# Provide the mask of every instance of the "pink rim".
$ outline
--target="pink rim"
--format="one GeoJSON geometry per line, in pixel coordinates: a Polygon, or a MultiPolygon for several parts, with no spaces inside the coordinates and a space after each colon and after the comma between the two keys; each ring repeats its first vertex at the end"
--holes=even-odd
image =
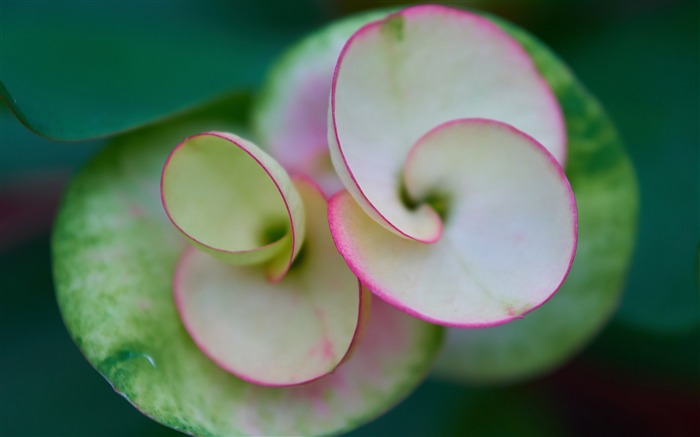
{"type": "MultiPolygon", "coordinates": [[[[229,373],[247,382],[261,386],[274,387],[292,387],[301,385],[318,380],[331,373],[350,358],[355,349],[356,343],[361,337],[363,330],[362,322],[366,323],[369,321],[361,319],[363,315],[362,308],[364,304],[370,304],[364,302],[365,296],[362,290],[362,284],[358,278],[358,292],[359,296],[358,307],[358,318],[356,326],[348,348],[333,369],[328,373],[312,378],[291,384],[279,384],[260,381],[243,373],[238,372],[216,358],[211,353],[198,339],[195,335],[188,318],[186,317],[184,309],[185,305],[182,300],[183,286],[181,288],[183,267],[189,258],[197,249],[191,246],[187,246],[183,251],[177,263],[173,280],[173,292],[175,305],[183,325],[193,341],[201,352],[219,367],[229,373]]],[[[293,178],[293,181],[299,181],[307,184],[325,199],[326,197],[315,182],[306,176],[298,175],[293,178]]]]}
{"type": "Polygon", "coordinates": [[[291,211],[286,198],[277,181],[268,170],[266,166],[244,147],[236,142],[237,141],[224,133],[211,131],[189,136],[182,141],[171,151],[166,160],[161,173],[160,184],[160,192],[161,202],[168,218],[171,222],[179,231],[198,244],[211,250],[216,252],[228,254],[238,254],[251,253],[267,247],[275,245],[280,240],[252,249],[237,251],[233,251],[215,248],[200,241],[181,228],[173,218],[170,213],[165,200],[164,187],[165,174],[170,161],[176,152],[190,140],[203,136],[212,136],[223,139],[233,144],[251,157],[265,172],[274,184],[282,199],[289,219],[292,244],[289,261],[280,274],[268,277],[271,282],[279,282],[289,269],[294,259],[294,254],[296,247],[296,237],[294,223],[291,211]]]}
{"type": "Polygon", "coordinates": [[[526,51],[513,38],[492,22],[484,18],[466,11],[438,5],[418,5],[390,14],[383,19],[366,24],[353,34],[345,44],[341,51],[333,73],[330,102],[334,138],[346,171],[361,195],[374,212],[381,217],[383,221],[398,233],[412,240],[425,243],[433,243],[438,241],[442,234],[442,221],[435,237],[427,239],[419,239],[407,234],[398,228],[385,217],[369,199],[358,182],[347,161],[338,132],[336,120],[336,91],[339,73],[346,54],[352,44],[371,30],[382,25],[386,20],[399,15],[409,16],[420,15],[424,13],[438,13],[460,18],[471,20],[481,26],[497,34],[509,43],[514,54],[524,61],[526,68],[530,68],[535,74],[553,108],[558,120],[557,125],[561,127],[556,134],[559,138],[558,147],[562,152],[562,168],[565,162],[566,148],[566,132],[563,114],[556,98],[548,83],[536,68],[526,51]]]}
{"type": "MultiPolygon", "coordinates": [[[[416,144],[420,144],[423,139],[433,134],[443,126],[466,121],[477,121],[502,126],[513,132],[526,138],[533,144],[536,149],[542,152],[560,180],[567,189],[573,222],[572,231],[572,238],[573,244],[570,252],[568,265],[560,282],[546,298],[523,313],[506,318],[487,323],[471,323],[445,322],[423,314],[409,307],[399,299],[395,297],[362,270],[357,251],[351,248],[352,242],[347,240],[343,237],[341,212],[343,208],[339,206],[343,196],[353,197],[346,191],[340,192],[333,196],[329,202],[329,223],[332,236],[337,249],[346,261],[350,269],[366,287],[385,302],[410,315],[431,323],[449,327],[462,328],[482,328],[500,325],[520,318],[541,306],[554,296],[567,278],[573,264],[578,242],[578,214],[576,201],[570,184],[561,166],[551,153],[542,145],[529,135],[510,125],[498,121],[487,119],[472,118],[451,120],[432,129],[422,137],[416,144]]],[[[409,153],[409,158],[413,153],[414,147],[409,153]]]]}

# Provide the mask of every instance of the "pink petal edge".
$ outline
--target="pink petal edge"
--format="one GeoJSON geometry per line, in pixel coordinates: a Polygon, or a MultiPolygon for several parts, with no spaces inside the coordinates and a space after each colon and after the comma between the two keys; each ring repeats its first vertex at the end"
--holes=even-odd
{"type": "MultiPolygon", "coordinates": [[[[173,294],[176,308],[184,327],[199,350],[220,368],[242,380],[256,385],[270,387],[291,387],[303,385],[320,379],[332,373],[351,358],[363,336],[368,318],[364,318],[365,314],[362,310],[365,305],[370,305],[371,299],[365,303],[365,299],[372,297],[363,293],[362,284],[358,278],[359,307],[358,320],[349,347],[334,369],[329,372],[310,379],[291,384],[278,384],[261,381],[238,372],[215,358],[211,353],[194,335],[183,310],[184,306],[181,296],[181,288],[183,266],[189,258],[197,249],[192,246],[187,246],[183,251],[177,263],[173,280],[173,294]]],[[[314,190],[322,197],[327,200],[327,198],[316,182],[304,175],[296,175],[291,179],[295,182],[305,183],[314,190]]],[[[212,262],[221,262],[216,260],[212,258],[212,262]]]]}
{"type": "Polygon", "coordinates": [[[372,22],[363,26],[350,37],[341,50],[333,75],[330,100],[332,124],[336,144],[346,170],[359,193],[363,196],[364,200],[382,220],[399,234],[413,240],[429,244],[436,242],[441,238],[443,230],[442,221],[439,220],[440,226],[433,238],[419,239],[411,236],[400,230],[387,219],[368,198],[357,181],[346,159],[338,134],[335,111],[335,97],[339,71],[346,53],[355,40],[361,38],[368,32],[374,28],[381,26],[386,20],[398,15],[411,16],[417,16],[428,13],[439,13],[454,16],[471,20],[511,43],[512,51],[514,55],[521,58],[524,62],[535,74],[550,102],[558,119],[557,126],[561,127],[557,132],[559,139],[558,148],[561,152],[562,158],[561,167],[565,164],[567,138],[564,117],[556,97],[545,78],[541,75],[525,50],[509,35],[499,27],[487,19],[464,10],[438,5],[417,5],[389,15],[383,19],[372,22]]]}
{"type": "Polygon", "coordinates": [[[242,150],[247,154],[263,169],[274,184],[282,199],[289,219],[292,242],[290,253],[290,257],[285,268],[277,276],[269,275],[268,280],[272,282],[279,282],[287,272],[293,263],[296,246],[296,235],[291,211],[286,198],[277,181],[271,174],[265,165],[264,165],[251,153],[244,147],[237,142],[237,139],[224,132],[209,131],[187,137],[182,141],[171,151],[166,160],[161,173],[160,184],[160,194],[161,202],[168,218],[171,222],[179,231],[190,239],[211,250],[222,253],[247,253],[256,251],[275,244],[274,242],[252,249],[240,251],[232,251],[215,248],[203,243],[190,235],[181,228],[171,215],[167,206],[164,193],[164,185],[165,173],[171,159],[178,150],[188,142],[193,139],[203,136],[214,136],[230,142],[242,150]]]}
{"type": "MultiPolygon", "coordinates": [[[[578,242],[578,212],[574,193],[562,167],[550,151],[529,135],[508,124],[498,121],[487,119],[472,118],[451,120],[432,129],[422,137],[416,144],[420,144],[423,139],[433,134],[444,126],[465,121],[476,121],[500,125],[517,134],[526,137],[539,151],[543,152],[555,172],[568,191],[573,223],[572,232],[573,245],[570,253],[568,266],[560,282],[554,289],[543,301],[522,313],[488,323],[469,323],[445,322],[422,314],[407,306],[400,300],[388,293],[360,268],[363,262],[357,252],[352,246],[351,238],[346,239],[343,230],[343,201],[355,201],[347,190],[336,194],[330,200],[328,209],[330,230],[336,247],[347,263],[350,269],[369,290],[388,304],[412,316],[431,323],[454,328],[483,328],[501,325],[520,318],[541,306],[554,296],[567,278],[573,264],[578,242]]],[[[413,147],[408,158],[413,154],[413,147]]]]}

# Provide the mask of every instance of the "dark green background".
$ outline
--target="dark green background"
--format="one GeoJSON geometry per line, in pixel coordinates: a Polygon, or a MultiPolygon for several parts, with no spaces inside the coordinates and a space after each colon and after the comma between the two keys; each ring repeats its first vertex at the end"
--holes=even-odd
{"type": "MultiPolygon", "coordinates": [[[[700,432],[697,416],[700,411],[700,301],[698,290],[700,95],[700,9],[698,1],[619,2],[466,2],[473,7],[485,6],[530,31],[556,50],[605,106],[617,124],[637,170],[641,193],[639,236],[626,291],[613,320],[592,345],[562,369],[536,381],[505,387],[462,387],[430,379],[399,407],[351,435],[553,435],[628,434],[685,435],[700,432]]],[[[48,138],[75,139],[100,136],[156,120],[228,90],[257,86],[275,55],[301,35],[338,16],[378,4],[370,1],[310,2],[3,2],[0,17],[0,76],[26,121],[48,138]]],[[[64,144],[47,141],[27,131],[3,104],[0,139],[0,323],[1,359],[0,434],[4,436],[111,435],[176,435],[144,417],[111,390],[108,384],[83,359],[62,325],[53,295],[49,251],[49,233],[59,196],[71,172],[98,148],[103,140],[64,144]]]]}

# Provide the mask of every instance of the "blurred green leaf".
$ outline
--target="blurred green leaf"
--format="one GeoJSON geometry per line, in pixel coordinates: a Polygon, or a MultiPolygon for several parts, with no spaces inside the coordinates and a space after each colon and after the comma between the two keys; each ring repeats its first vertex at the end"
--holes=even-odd
{"type": "Polygon", "coordinates": [[[283,47],[321,20],[320,3],[307,0],[303,2],[275,3],[274,8],[265,2],[198,2],[164,1],[152,2],[2,1],[0,19],[0,52],[2,96],[21,121],[38,134],[57,140],[77,140],[108,135],[136,127],[210,99],[228,91],[257,86],[268,64],[283,47]]]}
{"type": "Polygon", "coordinates": [[[541,307],[510,323],[485,329],[448,330],[445,347],[436,364],[437,373],[459,381],[483,384],[530,378],[548,371],[568,360],[597,334],[611,316],[621,296],[630,263],[638,216],[638,188],[631,162],[613,125],[603,109],[553,53],[526,32],[501,20],[495,20],[522,44],[554,91],[565,117],[568,139],[568,155],[565,170],[574,192],[578,209],[578,241],[577,252],[570,273],[559,291],[541,307]]]}
{"type": "Polygon", "coordinates": [[[0,254],[2,273],[0,277],[0,342],[2,346],[2,364],[0,400],[0,436],[127,436],[174,437],[180,434],[150,421],[109,390],[103,378],[92,369],[67,335],[55,302],[51,269],[48,234],[0,254]]]}
{"type": "Polygon", "coordinates": [[[613,322],[596,341],[583,357],[588,361],[605,364],[612,368],[621,368],[628,374],[646,381],[650,380],[679,387],[690,393],[698,393],[700,386],[700,327],[680,333],[655,333],[643,328],[635,328],[620,322],[613,322]]]}
{"type": "Polygon", "coordinates": [[[700,186],[698,182],[700,99],[700,3],[679,1],[666,4],[650,4],[635,13],[635,21],[625,20],[626,11],[602,21],[597,31],[578,39],[567,47],[566,54],[575,71],[599,97],[617,124],[637,171],[641,195],[641,210],[638,236],[629,279],[615,321],[633,331],[646,332],[654,336],[682,335],[700,327],[700,295],[697,284],[700,186]]]}
{"type": "Polygon", "coordinates": [[[104,141],[100,140],[92,140],[73,144],[67,147],[38,136],[27,130],[16,118],[6,106],[2,106],[0,112],[0,142],[2,149],[2,159],[0,159],[0,182],[4,183],[29,176],[38,180],[50,174],[61,173],[67,177],[75,166],[83,162],[103,145],[104,141]]]}

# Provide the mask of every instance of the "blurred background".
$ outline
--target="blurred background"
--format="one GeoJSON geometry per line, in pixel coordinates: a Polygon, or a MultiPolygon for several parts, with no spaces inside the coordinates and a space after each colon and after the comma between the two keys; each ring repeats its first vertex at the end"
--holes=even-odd
{"type": "MultiPolygon", "coordinates": [[[[636,168],[642,195],[637,243],[623,300],[609,325],[578,356],[553,373],[528,382],[496,387],[470,387],[429,379],[403,403],[379,419],[349,434],[354,436],[503,435],[700,435],[700,296],[698,292],[700,121],[700,3],[696,1],[452,1],[448,3],[495,13],[523,27],[554,49],[605,107],[617,125],[636,168]]],[[[256,87],[273,57],[301,36],[331,20],[364,9],[409,3],[389,1],[259,1],[237,2],[9,2],[1,2],[1,80],[34,124],[30,127],[51,137],[66,140],[100,136],[152,121],[232,89],[256,87]],[[119,68],[125,56],[137,57],[119,68]],[[246,52],[244,66],[235,55],[246,52]],[[203,60],[220,59],[216,66],[203,60]]],[[[42,138],[21,125],[3,101],[0,124],[0,434],[4,436],[155,436],[180,435],[144,417],[114,392],[81,355],[62,324],[53,293],[49,243],[54,215],[69,176],[105,142],[100,139],[62,143],[42,138]]]]}

